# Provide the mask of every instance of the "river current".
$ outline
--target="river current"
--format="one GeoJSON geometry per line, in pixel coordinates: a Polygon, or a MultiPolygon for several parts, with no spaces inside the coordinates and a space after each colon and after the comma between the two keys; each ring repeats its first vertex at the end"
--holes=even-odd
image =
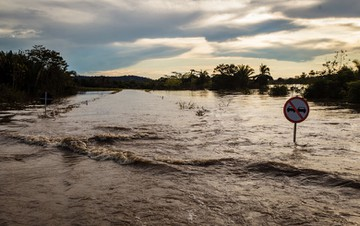
{"type": "Polygon", "coordinates": [[[307,119],[297,125],[297,144],[293,143],[293,125],[283,115],[283,105],[290,96],[276,98],[258,94],[244,95],[237,93],[217,93],[210,91],[160,91],[124,90],[118,93],[104,92],[88,92],[65,99],[48,107],[46,118],[42,106],[30,106],[23,110],[0,111],[0,225],[360,225],[360,111],[338,105],[309,102],[310,113],[307,119]]]}

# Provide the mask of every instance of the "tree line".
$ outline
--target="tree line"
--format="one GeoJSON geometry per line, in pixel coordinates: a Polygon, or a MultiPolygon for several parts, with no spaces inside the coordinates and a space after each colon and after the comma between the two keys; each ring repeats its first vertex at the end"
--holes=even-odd
{"type": "Polygon", "coordinates": [[[8,52],[0,51],[0,87],[1,91],[0,98],[0,102],[23,101],[30,100],[38,97],[43,93],[48,91],[55,97],[67,96],[76,93],[76,85],[72,77],[77,73],[68,70],[68,65],[58,51],[50,50],[41,45],[36,45],[30,50],[20,51],[16,52],[10,51],[8,52]]]}
{"type": "Polygon", "coordinates": [[[308,74],[304,73],[300,76],[292,78],[274,81],[279,83],[291,81],[294,84],[309,84],[304,93],[304,97],[313,100],[340,100],[355,103],[360,103],[360,61],[347,59],[347,55],[346,51],[342,50],[340,51],[336,51],[333,59],[325,62],[322,70],[318,71],[311,70],[308,74]]]}
{"type": "Polygon", "coordinates": [[[238,90],[238,91],[250,89],[265,89],[272,79],[269,67],[263,64],[259,65],[259,74],[255,74],[255,70],[248,65],[220,64],[212,70],[214,71],[211,75],[205,70],[191,70],[184,73],[176,72],[172,72],[171,75],[166,75],[156,80],[148,79],[141,77],[134,77],[131,79],[125,79],[132,76],[112,77],[99,76],[93,77],[87,77],[79,76],[74,79],[79,86],[91,87],[120,88],[135,88],[144,89],[167,90],[200,90],[204,89],[217,90],[238,90]]]}
{"type": "Polygon", "coordinates": [[[287,95],[289,91],[286,84],[305,84],[309,86],[302,92],[306,98],[314,100],[341,100],[356,103],[360,103],[360,60],[355,60],[351,61],[346,59],[346,51],[341,51],[335,52],[334,60],[326,61],[323,65],[323,69],[319,71],[312,70],[308,73],[302,73],[301,75],[290,78],[279,78],[275,80],[271,77],[270,68],[262,63],[259,67],[259,72],[257,75],[254,69],[248,65],[220,64],[214,68],[212,74],[202,70],[191,70],[184,73],[174,72],[170,75],[166,75],[156,80],[147,79],[142,77],[126,81],[103,76],[93,77],[87,77],[80,79],[76,79],[78,86],[101,87],[126,88],[165,90],[199,90],[203,89],[218,90],[228,90],[247,91],[250,89],[258,89],[265,94],[268,90],[268,84],[276,85],[269,90],[269,94],[274,96],[283,95],[287,95]]]}
{"type": "Polygon", "coordinates": [[[316,72],[311,70],[308,74],[304,73],[299,77],[273,80],[268,66],[263,64],[259,65],[259,72],[255,73],[254,69],[248,65],[220,64],[213,69],[212,74],[205,70],[191,70],[184,73],[174,72],[155,80],[143,77],[135,76],[108,77],[102,76],[78,76],[76,72],[68,70],[68,65],[59,52],[48,49],[41,45],[37,45],[29,50],[14,52],[0,52],[0,103],[37,99],[44,92],[50,92],[55,98],[74,94],[79,90],[90,88],[125,88],[167,90],[202,90],[200,89],[246,91],[250,89],[258,89],[266,92],[269,84],[276,84],[275,88],[270,90],[270,94],[283,95],[287,93],[287,88],[281,85],[288,84],[309,84],[303,95],[309,99],[337,99],[360,103],[360,62],[356,60],[352,61],[346,60],[346,51],[337,51],[333,60],[327,61],[323,64],[324,69],[316,72]]]}
{"type": "Polygon", "coordinates": [[[220,64],[214,68],[212,76],[207,71],[199,70],[190,70],[189,72],[183,73],[174,72],[169,76],[162,77],[154,82],[154,87],[157,89],[179,89],[196,90],[200,89],[221,90],[234,90],[241,91],[251,89],[265,89],[269,83],[273,79],[271,76],[269,67],[263,64],[259,65],[259,74],[255,74],[255,70],[248,65],[240,64],[242,65],[228,64],[220,64]]]}

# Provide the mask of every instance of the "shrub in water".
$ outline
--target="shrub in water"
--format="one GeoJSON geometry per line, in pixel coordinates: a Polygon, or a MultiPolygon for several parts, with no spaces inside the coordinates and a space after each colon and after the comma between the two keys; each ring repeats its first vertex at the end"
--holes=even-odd
{"type": "Polygon", "coordinates": [[[349,83],[349,85],[348,98],[349,102],[356,103],[360,103],[360,81],[357,81],[349,83]]]}
{"type": "Polygon", "coordinates": [[[275,86],[271,88],[270,87],[269,95],[272,96],[284,96],[288,95],[288,90],[286,86],[284,85],[280,85],[282,86],[275,86]]]}
{"type": "Polygon", "coordinates": [[[305,98],[314,99],[340,99],[345,97],[346,96],[346,92],[343,84],[335,80],[327,79],[323,78],[319,80],[310,85],[306,90],[304,94],[305,98]]]}
{"type": "Polygon", "coordinates": [[[194,103],[190,101],[191,102],[179,101],[181,102],[177,102],[177,103],[179,106],[181,110],[185,110],[194,109],[195,107],[195,103],[194,103]]]}

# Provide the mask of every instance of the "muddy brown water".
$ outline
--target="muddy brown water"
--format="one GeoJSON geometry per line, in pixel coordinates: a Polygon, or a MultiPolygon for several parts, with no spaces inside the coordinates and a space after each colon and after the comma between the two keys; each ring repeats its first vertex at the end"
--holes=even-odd
{"type": "Polygon", "coordinates": [[[114,94],[107,92],[89,92],[72,97],[48,108],[48,117],[43,117],[43,109],[38,106],[33,106],[21,111],[1,111],[0,119],[0,225],[360,225],[360,114],[353,110],[332,105],[327,106],[310,102],[310,113],[308,119],[298,125],[297,145],[292,143],[293,124],[287,121],[283,115],[282,108],[288,97],[274,98],[263,95],[219,94],[209,91],[156,91],[124,90],[114,94]]]}

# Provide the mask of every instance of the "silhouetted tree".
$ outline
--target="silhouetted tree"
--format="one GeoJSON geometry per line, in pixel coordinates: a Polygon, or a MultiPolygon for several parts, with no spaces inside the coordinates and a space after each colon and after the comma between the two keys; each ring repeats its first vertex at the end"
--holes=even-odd
{"type": "Polygon", "coordinates": [[[207,71],[199,70],[201,71],[196,71],[198,75],[198,79],[197,80],[196,85],[198,89],[203,89],[210,88],[211,79],[208,72],[207,71]]]}
{"type": "Polygon", "coordinates": [[[10,51],[6,53],[2,51],[0,53],[0,85],[1,85],[11,92],[19,94],[24,93],[28,96],[37,97],[39,93],[46,91],[51,92],[55,96],[61,96],[71,94],[75,92],[75,85],[72,78],[75,73],[72,71],[67,71],[68,66],[65,60],[61,57],[59,52],[47,49],[41,45],[35,45],[32,50],[21,51],[14,53],[10,51]]]}
{"type": "Polygon", "coordinates": [[[212,88],[215,89],[225,89],[236,90],[243,89],[247,88],[250,75],[254,74],[254,70],[248,65],[237,65],[237,66],[233,64],[219,64],[214,70],[215,73],[212,79],[212,88]]]}
{"type": "MultiPolygon", "coordinates": [[[[317,79],[306,89],[304,94],[306,98],[319,99],[346,99],[349,95],[349,85],[350,83],[360,79],[356,74],[357,72],[351,68],[345,63],[346,51],[339,52],[337,51],[333,61],[328,61],[322,65],[326,68],[319,74],[323,75],[315,78],[317,79]]],[[[357,99],[354,96],[357,92],[355,87],[358,87],[354,84],[352,87],[352,96],[351,100],[357,99]]],[[[357,66],[356,61],[355,62],[355,66],[357,66]]]]}
{"type": "Polygon", "coordinates": [[[353,60],[353,62],[355,66],[356,70],[355,68],[355,73],[357,76],[359,80],[360,78],[360,61],[358,60],[353,60]]]}
{"type": "Polygon", "coordinates": [[[270,73],[270,69],[267,65],[261,64],[259,67],[260,75],[270,75],[268,76],[272,75],[270,73]]]}
{"type": "Polygon", "coordinates": [[[254,88],[257,88],[262,89],[266,88],[269,83],[269,81],[272,81],[273,79],[270,73],[270,69],[267,65],[261,64],[259,67],[260,74],[251,77],[254,83],[254,88]]]}

